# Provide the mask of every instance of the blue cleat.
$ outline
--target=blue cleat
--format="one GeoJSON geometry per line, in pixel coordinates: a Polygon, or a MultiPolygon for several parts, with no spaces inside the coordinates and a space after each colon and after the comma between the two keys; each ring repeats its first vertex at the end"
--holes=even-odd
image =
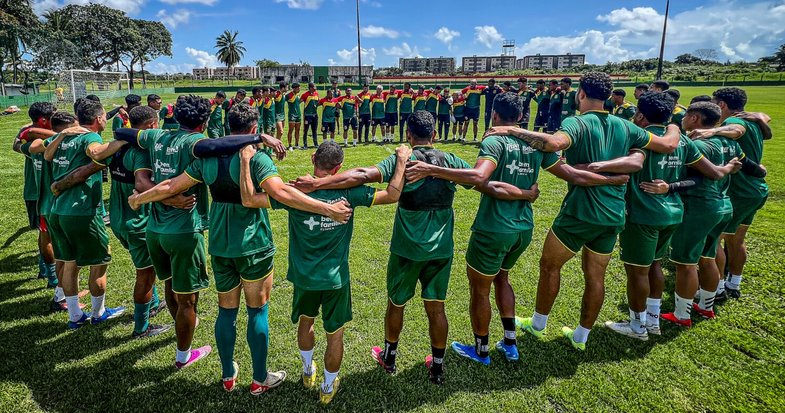
{"type": "Polygon", "coordinates": [[[126,307],[121,306],[113,308],[106,307],[104,313],[100,317],[96,318],[91,318],[91,324],[98,324],[105,321],[116,318],[122,315],[125,311],[126,307]]]}
{"type": "Polygon", "coordinates": [[[490,361],[491,361],[489,356],[481,357],[477,354],[473,345],[465,345],[455,341],[451,343],[451,347],[458,355],[469,359],[487,366],[490,365],[490,361]]]}
{"type": "Polygon", "coordinates": [[[83,314],[79,320],[75,321],[70,321],[69,319],[68,325],[68,329],[70,330],[74,330],[78,329],[88,322],[92,314],[88,313],[83,313],[83,314]]]}
{"type": "Polygon", "coordinates": [[[514,362],[519,360],[519,354],[518,350],[517,345],[513,344],[514,345],[506,345],[502,339],[495,344],[496,349],[505,356],[506,360],[510,362],[514,362]]]}

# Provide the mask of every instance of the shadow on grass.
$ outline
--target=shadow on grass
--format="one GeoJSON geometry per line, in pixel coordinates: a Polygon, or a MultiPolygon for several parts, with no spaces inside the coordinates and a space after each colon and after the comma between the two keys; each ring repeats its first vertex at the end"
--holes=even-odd
{"type": "Polygon", "coordinates": [[[24,226],[20,228],[5,241],[1,247],[0,245],[0,249],[5,249],[9,247],[22,235],[27,232],[33,230],[28,226],[24,226]]]}
{"type": "Polygon", "coordinates": [[[31,250],[24,252],[20,252],[8,255],[0,259],[0,273],[17,273],[28,270],[31,275],[36,275],[38,271],[37,250],[31,250]]]}

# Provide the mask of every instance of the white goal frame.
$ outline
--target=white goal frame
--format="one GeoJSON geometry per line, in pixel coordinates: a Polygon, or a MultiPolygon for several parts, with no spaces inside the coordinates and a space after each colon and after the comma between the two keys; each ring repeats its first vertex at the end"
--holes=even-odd
{"type": "Polygon", "coordinates": [[[66,103],[75,103],[78,98],[82,98],[92,93],[102,99],[112,99],[125,96],[130,93],[130,81],[126,72],[82,70],[71,69],[60,73],[58,86],[64,89],[62,97],[58,95],[58,101],[66,103]]]}

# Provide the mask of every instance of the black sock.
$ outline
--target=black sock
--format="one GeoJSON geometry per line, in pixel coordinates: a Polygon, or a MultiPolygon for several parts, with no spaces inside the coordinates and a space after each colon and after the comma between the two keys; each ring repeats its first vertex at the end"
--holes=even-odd
{"type": "Polygon", "coordinates": [[[446,349],[444,348],[439,349],[432,346],[432,363],[430,369],[431,373],[435,375],[439,375],[443,373],[443,363],[446,349]]]}
{"type": "Polygon", "coordinates": [[[396,360],[398,342],[391,342],[385,339],[385,347],[383,353],[383,357],[384,363],[388,366],[393,366],[395,363],[395,358],[396,360]]]}
{"type": "Polygon", "coordinates": [[[502,317],[501,320],[503,326],[504,334],[504,345],[516,345],[516,332],[514,318],[510,318],[502,317]]]}
{"type": "Polygon", "coordinates": [[[475,333],[475,350],[479,357],[489,357],[489,339],[488,335],[480,336],[475,333]]]}

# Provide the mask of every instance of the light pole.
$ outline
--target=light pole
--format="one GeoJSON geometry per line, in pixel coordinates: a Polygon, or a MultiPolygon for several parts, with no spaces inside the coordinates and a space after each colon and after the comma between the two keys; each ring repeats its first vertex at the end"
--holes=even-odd
{"type": "Polygon", "coordinates": [[[360,5],[360,0],[356,0],[356,17],[357,31],[358,65],[358,88],[362,86],[362,70],[361,53],[360,30],[360,13],[359,9],[360,5]]]}
{"type": "Polygon", "coordinates": [[[666,35],[667,27],[667,21],[669,13],[669,0],[666,0],[666,5],[665,16],[662,34],[661,45],[659,56],[657,73],[656,80],[662,80],[663,64],[663,59],[665,44],[666,35]]]}

